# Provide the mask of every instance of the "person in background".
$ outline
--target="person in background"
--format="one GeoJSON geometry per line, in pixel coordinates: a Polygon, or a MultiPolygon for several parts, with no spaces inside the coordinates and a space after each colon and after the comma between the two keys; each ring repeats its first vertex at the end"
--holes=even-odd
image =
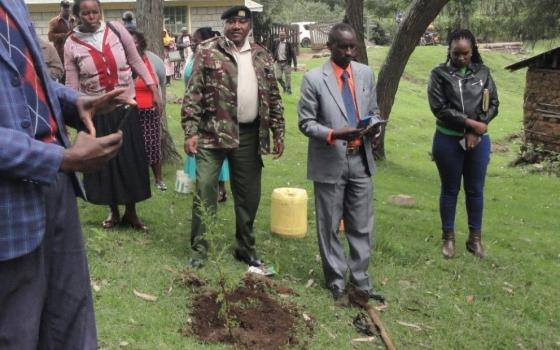
{"type": "MultiPolygon", "coordinates": [[[[81,23],[68,38],[65,45],[65,65],[67,77],[66,84],[71,87],[87,95],[94,96],[122,87],[126,89],[125,96],[131,99],[135,97],[135,92],[132,71],[141,77],[152,92],[158,111],[163,109],[156,83],[146,68],[129,33],[120,22],[104,22],[101,17],[101,3],[97,0],[75,0],[73,8],[74,15],[79,18],[81,23]]],[[[95,204],[111,206],[109,215],[103,222],[103,227],[109,229],[120,223],[131,226],[135,229],[144,231],[149,228],[139,219],[136,209],[136,203],[151,197],[150,189],[149,174],[137,107],[120,106],[110,113],[103,114],[99,113],[94,116],[93,125],[87,126],[98,135],[105,135],[123,130],[123,146],[120,153],[100,171],[84,175],[84,183],[88,200],[95,204]],[[125,205],[125,214],[120,218],[119,205],[125,205]]]]}
{"type": "Polygon", "coordinates": [[[397,28],[402,23],[403,17],[403,13],[399,10],[397,10],[397,12],[395,16],[395,21],[397,25],[397,28]]]}
{"type": "Polygon", "coordinates": [[[168,30],[164,28],[163,33],[163,37],[162,37],[164,48],[164,62],[166,70],[166,85],[170,87],[171,80],[175,73],[175,62],[171,61],[169,56],[170,52],[176,50],[176,46],[175,39],[171,35],[168,30]]]}
{"type": "MultiPolygon", "coordinates": [[[[179,35],[176,42],[177,42],[177,47],[180,51],[182,59],[183,59],[182,63],[185,64],[188,59],[191,53],[191,40],[192,40],[187,28],[183,27],[182,29],[181,27],[181,35],[179,35]]],[[[185,66],[181,66],[181,70],[183,67],[185,66]]]]}
{"type": "MultiPolygon", "coordinates": [[[[162,156],[161,147],[162,117],[156,105],[152,90],[146,84],[144,80],[140,77],[135,77],[135,85],[136,99],[139,111],[139,118],[142,128],[142,132],[144,140],[146,156],[154,174],[156,187],[161,191],[168,190],[162,178],[162,156]]],[[[137,49],[153,80],[157,83],[158,81],[156,73],[146,52],[147,44],[144,34],[136,31],[131,33],[137,49]]]]}
{"type": "Polygon", "coordinates": [[[74,27],[76,23],[75,22],[75,18],[70,15],[70,2],[66,0],[60,1],[60,11],[59,15],[51,19],[48,24],[48,40],[52,42],[59,56],[60,60],[64,63],[64,44],[67,37],[74,27]]]}
{"type": "MultiPolygon", "coordinates": [[[[165,65],[162,59],[157,55],[151,51],[145,49],[145,53],[149,60],[155,72],[158,79],[159,87],[161,95],[163,96],[165,95],[164,91],[166,83],[165,65]]],[[[163,105],[165,105],[166,101],[163,101],[163,105]]]]}
{"type": "MultiPolygon", "coordinates": [[[[145,55],[147,56],[158,79],[158,88],[160,91],[160,95],[162,96],[166,95],[164,93],[166,78],[165,65],[163,60],[157,55],[151,51],[145,49],[145,55]]],[[[124,23],[125,26],[131,35],[137,30],[136,25],[129,25],[128,23],[124,23]]],[[[165,101],[163,101],[162,104],[165,105],[165,101]]]]}
{"type": "Polygon", "coordinates": [[[290,95],[292,94],[291,85],[291,66],[293,62],[295,72],[297,69],[297,58],[295,50],[291,42],[287,40],[286,32],[282,30],[279,34],[279,39],[274,44],[272,52],[275,61],[276,75],[278,82],[283,89],[284,92],[290,95]]]}
{"type": "Polygon", "coordinates": [[[42,52],[43,58],[47,66],[50,78],[56,81],[61,81],[64,76],[64,68],[56,50],[53,45],[49,42],[39,38],[38,41],[40,45],[42,52]]]}
{"type": "Polygon", "coordinates": [[[474,36],[469,30],[461,29],[451,33],[448,44],[447,60],[432,70],[428,87],[428,97],[431,110],[436,118],[436,129],[433,140],[432,155],[437,166],[441,182],[441,190],[439,202],[442,231],[442,252],[445,258],[452,258],[455,254],[455,215],[458,195],[463,178],[469,230],[469,235],[466,245],[467,251],[482,259],[485,255],[481,240],[483,209],[483,199],[485,178],[491,150],[491,144],[488,132],[488,125],[498,113],[499,100],[496,88],[488,67],[484,65],[474,36]]]}
{"type": "Polygon", "coordinates": [[[379,111],[376,100],[376,87],[373,73],[369,66],[355,62],[357,39],[354,29],[348,24],[341,23],[333,26],[329,33],[327,45],[331,53],[331,59],[321,67],[311,70],[304,75],[298,109],[300,131],[309,138],[307,172],[314,185],[317,230],[319,246],[326,286],[330,291],[335,301],[340,301],[346,291],[346,275],[349,271],[349,284],[365,292],[372,299],[384,302],[384,297],[373,289],[368,271],[373,231],[373,178],[375,166],[372,147],[375,138],[381,130],[360,128],[359,121],[369,116],[379,118],[379,111]],[[344,248],[339,239],[339,225],[342,218],[344,222],[345,236],[349,246],[349,256],[345,257],[344,248]]]}
{"type": "Polygon", "coordinates": [[[237,246],[234,253],[235,259],[260,268],[263,264],[257,255],[253,227],[261,196],[262,155],[272,152],[277,160],[283,153],[285,126],[281,101],[274,73],[273,60],[267,50],[255,43],[249,43],[248,35],[252,25],[250,10],[244,6],[235,6],[222,13],[225,37],[215,37],[199,45],[194,56],[193,70],[185,92],[182,109],[182,125],[185,132],[185,152],[189,155],[196,155],[197,165],[196,177],[197,193],[193,203],[191,234],[192,255],[188,262],[190,267],[201,267],[207,255],[208,244],[204,237],[206,229],[202,220],[202,206],[212,214],[216,212],[217,202],[217,177],[224,160],[228,158],[236,219],[236,236],[237,246]],[[274,143],[271,148],[270,134],[274,143]]]}
{"type": "Polygon", "coordinates": [[[124,27],[130,32],[136,31],[137,29],[134,17],[134,13],[131,11],[124,11],[122,15],[122,19],[124,27]]]}
{"type": "Polygon", "coordinates": [[[73,145],[63,131],[65,125],[76,127],[81,124],[89,125],[93,114],[117,104],[135,102],[119,97],[125,90],[119,89],[94,97],[85,96],[50,79],[42,59],[39,44],[24,1],[0,0],[0,110],[0,340],[0,348],[4,350],[43,349],[69,349],[94,350],[98,349],[94,310],[86,252],[79,216],[76,195],[84,196],[77,172],[86,172],[98,169],[118,153],[122,143],[122,133],[118,132],[102,137],[79,131],[73,145]]]}
{"type": "MultiPolygon", "coordinates": [[[[214,37],[215,33],[211,27],[204,27],[197,29],[193,35],[192,44],[192,55],[190,55],[185,66],[184,74],[185,88],[187,88],[189,79],[192,73],[192,68],[194,60],[194,53],[199,44],[204,41],[214,37]]],[[[218,178],[218,202],[225,202],[227,199],[227,192],[225,186],[225,182],[229,181],[229,171],[227,157],[223,163],[218,178]]],[[[196,181],[196,159],[194,155],[187,155],[184,170],[185,168],[185,174],[194,181],[196,181]]]]}

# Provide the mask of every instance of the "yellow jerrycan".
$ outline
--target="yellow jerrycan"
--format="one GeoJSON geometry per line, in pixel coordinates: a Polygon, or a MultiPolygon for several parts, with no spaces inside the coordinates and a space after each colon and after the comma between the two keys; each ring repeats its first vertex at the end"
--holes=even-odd
{"type": "Polygon", "coordinates": [[[298,238],[304,237],[307,231],[307,204],[308,198],[306,190],[297,188],[278,188],[273,190],[271,198],[271,232],[280,236],[298,238]]]}

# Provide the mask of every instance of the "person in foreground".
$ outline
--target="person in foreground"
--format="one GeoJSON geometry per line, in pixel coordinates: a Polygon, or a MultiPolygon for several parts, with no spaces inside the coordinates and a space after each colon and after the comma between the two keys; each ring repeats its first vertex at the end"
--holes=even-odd
{"type": "Polygon", "coordinates": [[[358,128],[360,120],[370,116],[379,117],[373,71],[367,66],[353,61],[356,53],[357,38],[353,28],[346,24],[336,24],[329,33],[327,45],[331,53],[331,59],[322,66],[305,73],[301,87],[301,95],[298,106],[299,126],[302,133],[309,137],[307,170],[309,179],[314,182],[317,233],[326,285],[336,301],[342,297],[346,288],[346,273],[349,269],[349,283],[355,287],[367,292],[370,298],[383,301],[384,297],[373,290],[368,272],[373,226],[373,186],[371,177],[374,173],[374,162],[371,143],[380,130],[376,128],[358,128]],[[343,218],[351,255],[346,258],[339,237],[339,223],[343,218]]]}
{"type": "Polygon", "coordinates": [[[102,107],[123,103],[120,95],[125,91],[120,89],[95,97],[80,96],[77,92],[50,79],[25,5],[22,0],[0,0],[0,72],[0,154],[0,348],[4,350],[65,349],[97,350],[97,339],[89,275],[82,233],[77,209],[76,194],[84,196],[75,171],[86,172],[100,168],[119,151],[122,141],[122,133],[118,132],[99,138],[80,132],[72,146],[64,131],[65,124],[75,127],[82,123],[90,126],[92,115],[102,107]]]}
{"type": "Polygon", "coordinates": [[[249,42],[248,35],[251,28],[251,12],[246,6],[234,6],[224,12],[221,18],[225,20],[224,31],[225,37],[216,37],[200,44],[195,53],[192,73],[186,89],[182,109],[182,125],[185,132],[185,153],[196,156],[197,168],[196,173],[197,191],[193,206],[191,234],[192,254],[188,264],[192,267],[200,267],[207,255],[208,244],[203,236],[206,229],[201,218],[202,206],[213,215],[216,211],[218,190],[218,173],[226,157],[230,167],[230,176],[236,219],[236,241],[235,258],[253,266],[261,266],[262,262],[257,257],[253,227],[261,196],[262,155],[270,152],[270,137],[271,131],[274,145],[272,151],[278,159],[284,151],[284,122],[282,105],[274,73],[273,60],[266,50],[257,44],[249,42]]]}
{"type": "MultiPolygon", "coordinates": [[[[187,59],[183,75],[185,83],[185,88],[187,87],[192,71],[194,60],[194,56],[193,54],[200,43],[213,37],[216,36],[211,27],[202,27],[197,29],[194,33],[191,41],[192,51],[191,55],[187,59]]],[[[225,183],[229,181],[229,170],[227,158],[225,158],[218,176],[218,202],[224,203],[227,199],[227,195],[225,183]]],[[[196,157],[193,155],[187,155],[184,167],[185,173],[188,177],[194,181],[196,181],[196,157]]]]}
{"type": "MultiPolygon", "coordinates": [[[[159,114],[162,110],[162,101],[155,81],[148,71],[136,48],[133,38],[120,22],[106,22],[102,20],[101,4],[99,0],[75,0],[72,10],[80,22],[65,42],[65,53],[66,85],[90,96],[96,96],[120,87],[127,89],[123,95],[131,99],[136,96],[132,71],[139,75],[151,92],[153,104],[159,114]]],[[[108,114],[96,113],[91,127],[101,136],[123,130],[123,146],[118,155],[99,171],[84,175],[84,183],[88,199],[91,203],[110,206],[110,213],[102,223],[102,228],[111,229],[122,223],[140,231],[147,231],[149,227],[139,218],[135,204],[151,197],[148,163],[146,156],[137,106],[131,107],[123,105],[108,114]],[[125,213],[120,217],[119,205],[125,205],[125,213]]]]}
{"type": "Polygon", "coordinates": [[[441,64],[432,70],[428,88],[428,95],[430,107],[436,119],[436,129],[433,141],[432,155],[437,166],[441,182],[441,190],[439,203],[442,228],[442,252],[445,258],[452,258],[455,254],[455,211],[462,178],[464,182],[469,231],[466,249],[479,258],[483,258],[485,254],[481,239],[483,208],[483,196],[486,171],[490,159],[491,143],[487,133],[488,125],[498,113],[499,104],[497,90],[489,70],[483,63],[474,35],[468,30],[463,29],[452,32],[449,38],[448,55],[445,63],[441,64]]]}

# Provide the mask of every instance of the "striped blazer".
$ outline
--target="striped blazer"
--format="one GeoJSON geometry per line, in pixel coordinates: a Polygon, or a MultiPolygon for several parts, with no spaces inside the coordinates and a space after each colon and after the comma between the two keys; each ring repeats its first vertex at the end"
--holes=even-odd
{"type": "MultiPolygon", "coordinates": [[[[23,78],[19,73],[4,44],[0,41],[0,223],[0,261],[9,260],[29,253],[41,243],[45,229],[45,211],[44,194],[45,188],[55,180],[63,156],[64,148],[70,144],[64,132],[59,132],[58,139],[62,145],[49,144],[36,140],[30,123],[32,119],[25,103],[23,78]]],[[[40,46],[23,0],[0,0],[1,4],[20,26],[21,33],[26,39],[39,75],[45,83],[48,100],[61,131],[65,116],[67,124],[76,125],[77,115],[75,103],[79,93],[50,79],[47,68],[42,58],[40,46]]]]}

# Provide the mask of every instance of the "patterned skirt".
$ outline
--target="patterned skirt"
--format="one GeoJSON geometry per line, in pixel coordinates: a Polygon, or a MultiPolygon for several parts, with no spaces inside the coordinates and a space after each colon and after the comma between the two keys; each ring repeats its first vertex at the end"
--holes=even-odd
{"type": "Polygon", "coordinates": [[[151,165],[160,163],[162,159],[161,144],[161,117],[157,112],[156,108],[139,109],[140,124],[141,124],[146,156],[149,164],[151,165]]]}

